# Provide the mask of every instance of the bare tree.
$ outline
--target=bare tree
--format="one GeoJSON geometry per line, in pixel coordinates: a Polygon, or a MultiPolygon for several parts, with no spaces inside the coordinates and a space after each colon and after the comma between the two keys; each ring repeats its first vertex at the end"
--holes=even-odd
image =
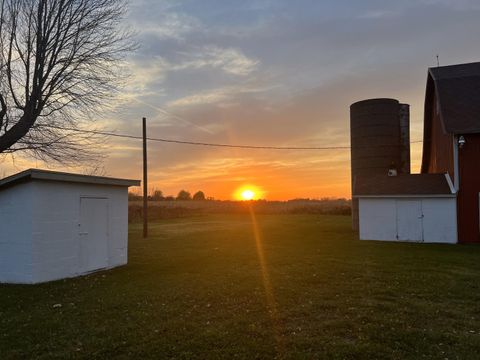
{"type": "Polygon", "coordinates": [[[0,14],[0,154],[25,151],[37,158],[65,162],[76,162],[88,159],[96,140],[92,134],[71,131],[92,117],[103,105],[107,104],[116,87],[119,76],[119,63],[127,52],[133,48],[130,34],[121,26],[126,7],[125,0],[0,0],[1,5],[0,14]]]}

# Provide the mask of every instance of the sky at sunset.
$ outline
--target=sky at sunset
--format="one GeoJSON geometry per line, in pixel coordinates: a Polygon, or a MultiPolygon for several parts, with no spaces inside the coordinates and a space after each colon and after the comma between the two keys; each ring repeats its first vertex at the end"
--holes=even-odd
{"type": "MultiPolygon", "coordinates": [[[[427,68],[436,65],[436,54],[440,56],[441,65],[480,61],[480,2],[464,0],[404,0],[400,1],[276,0],[131,0],[126,21],[137,33],[138,50],[127,59],[131,76],[110,111],[97,120],[103,128],[124,134],[141,135],[141,116],[147,117],[150,137],[243,145],[313,147],[349,145],[349,105],[355,101],[375,97],[392,97],[411,105],[411,140],[422,140],[423,106],[427,68]]],[[[150,142],[149,147],[150,185],[169,195],[184,189],[194,192],[201,189],[209,196],[221,199],[230,199],[238,188],[251,184],[262,191],[262,197],[273,200],[306,197],[350,197],[350,150],[285,151],[213,148],[150,142]]],[[[109,176],[141,179],[141,141],[113,138],[108,143],[103,173],[109,176]]],[[[14,164],[9,156],[0,163],[3,176],[34,166],[45,168],[45,164],[26,159],[17,153],[14,164]]],[[[412,171],[419,172],[421,144],[412,144],[412,171]]],[[[66,167],[49,165],[51,169],[74,171],[66,167]]]]}

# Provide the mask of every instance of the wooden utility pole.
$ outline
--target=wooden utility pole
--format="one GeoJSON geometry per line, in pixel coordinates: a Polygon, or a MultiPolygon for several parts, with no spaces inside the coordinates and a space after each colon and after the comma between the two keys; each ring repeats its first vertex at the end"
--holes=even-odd
{"type": "Polygon", "coordinates": [[[148,186],[147,151],[147,146],[146,123],[146,118],[144,117],[142,122],[143,128],[143,238],[148,238],[148,186]]]}

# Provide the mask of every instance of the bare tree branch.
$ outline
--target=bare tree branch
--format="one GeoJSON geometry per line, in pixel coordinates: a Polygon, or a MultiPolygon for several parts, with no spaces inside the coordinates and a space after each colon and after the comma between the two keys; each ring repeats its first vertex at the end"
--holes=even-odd
{"type": "Polygon", "coordinates": [[[126,7],[125,0],[0,0],[0,154],[24,151],[37,158],[62,162],[77,162],[87,160],[102,140],[88,135],[59,129],[60,125],[76,128],[109,103],[118,84],[118,66],[127,52],[134,49],[131,34],[121,26],[126,7]]]}

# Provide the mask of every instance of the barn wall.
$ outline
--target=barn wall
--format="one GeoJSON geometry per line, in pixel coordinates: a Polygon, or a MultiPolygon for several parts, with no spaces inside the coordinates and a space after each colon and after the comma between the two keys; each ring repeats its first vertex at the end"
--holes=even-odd
{"type": "Polygon", "coordinates": [[[32,220],[32,188],[31,184],[24,184],[24,185],[5,189],[0,192],[0,282],[15,283],[30,283],[32,280],[32,246],[31,242],[32,220]]]}
{"type": "MultiPolygon", "coordinates": [[[[457,243],[456,200],[454,197],[444,198],[415,198],[401,197],[398,201],[405,200],[414,200],[421,201],[422,212],[424,216],[422,220],[423,224],[423,240],[427,243],[457,243]]],[[[369,240],[397,241],[397,236],[398,230],[397,226],[397,199],[393,198],[360,198],[359,204],[360,216],[360,240],[369,240]]]]}
{"type": "Polygon", "coordinates": [[[459,239],[460,243],[480,243],[479,204],[480,182],[480,134],[471,134],[469,135],[464,135],[466,142],[465,146],[459,150],[459,163],[460,187],[458,195],[458,217],[459,239]]]}
{"type": "Polygon", "coordinates": [[[128,228],[128,196],[126,187],[120,187],[85,184],[80,184],[46,181],[37,181],[33,183],[34,189],[33,214],[33,270],[35,283],[80,275],[80,245],[79,241],[80,197],[99,197],[108,198],[109,206],[109,234],[108,253],[109,261],[107,268],[127,264],[128,228]]]}
{"type": "Polygon", "coordinates": [[[430,156],[429,160],[428,173],[449,173],[452,179],[454,178],[454,166],[453,143],[453,135],[444,133],[442,122],[441,123],[440,114],[437,109],[437,103],[435,98],[432,103],[433,108],[431,111],[433,118],[431,123],[431,127],[430,156]]]}

